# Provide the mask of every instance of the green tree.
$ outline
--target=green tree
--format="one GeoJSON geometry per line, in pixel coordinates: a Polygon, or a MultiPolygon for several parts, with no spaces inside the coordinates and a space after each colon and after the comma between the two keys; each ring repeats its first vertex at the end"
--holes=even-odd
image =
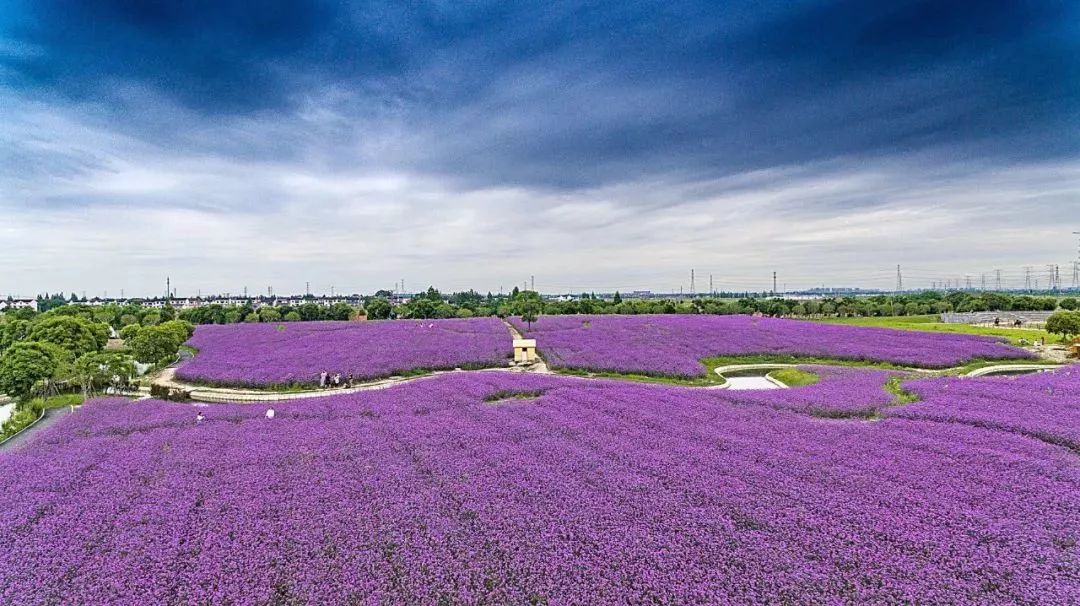
{"type": "Polygon", "coordinates": [[[26,339],[31,329],[31,322],[23,319],[8,319],[6,316],[0,324],[0,353],[1,353],[16,342],[21,341],[26,339]]]}
{"type": "Polygon", "coordinates": [[[617,290],[614,294],[612,301],[613,304],[616,305],[621,304],[622,300],[621,294],[617,290]]]}
{"type": "Polygon", "coordinates": [[[167,327],[159,326],[145,327],[127,342],[128,349],[138,362],[150,364],[162,364],[170,362],[174,359],[183,341],[179,339],[176,331],[167,327]]]}
{"type": "Polygon", "coordinates": [[[66,316],[54,316],[45,318],[39,321],[32,327],[28,336],[28,340],[52,343],[72,353],[74,357],[99,350],[108,342],[107,326],[90,322],[81,318],[66,316]]]}
{"type": "Polygon", "coordinates": [[[295,311],[290,311],[286,313],[283,319],[288,322],[294,322],[303,321],[299,313],[295,311]]]}
{"type": "Polygon", "coordinates": [[[135,364],[131,357],[117,352],[96,352],[87,354],[78,359],[75,364],[76,376],[85,396],[89,397],[110,387],[115,388],[122,388],[127,386],[136,373],[135,364]]]}
{"type": "Polygon", "coordinates": [[[119,333],[119,337],[123,340],[127,341],[134,337],[143,328],[138,324],[131,324],[127,325],[120,329],[119,333]]]}
{"type": "Polygon", "coordinates": [[[182,320],[172,320],[159,324],[160,328],[168,330],[174,334],[181,344],[185,342],[193,336],[194,332],[194,326],[189,322],[182,320]]]}
{"type": "Polygon", "coordinates": [[[1076,310],[1080,307],[1080,303],[1077,299],[1073,298],[1066,298],[1061,300],[1059,304],[1062,309],[1069,310],[1076,310]]]}
{"type": "Polygon", "coordinates": [[[1076,335],[1080,335],[1080,313],[1076,312],[1065,311],[1052,314],[1046,321],[1045,328],[1049,333],[1062,335],[1062,340],[1066,340],[1071,336],[1076,335]]]}
{"type": "Polygon", "coordinates": [[[24,401],[32,396],[41,382],[47,387],[49,382],[59,371],[68,353],[51,343],[28,341],[21,341],[8,348],[0,358],[0,392],[24,401]]]}
{"type": "Polygon", "coordinates": [[[537,320],[537,317],[540,311],[540,306],[538,302],[534,300],[530,300],[523,303],[521,307],[521,320],[527,323],[529,329],[531,330],[531,324],[537,320]]]}
{"type": "Polygon", "coordinates": [[[326,312],[326,319],[330,320],[345,321],[351,320],[357,312],[356,308],[346,303],[333,303],[326,312]]]}
{"type": "Polygon", "coordinates": [[[377,297],[369,300],[365,306],[368,319],[373,320],[391,319],[393,308],[390,302],[386,298],[377,297]]]}
{"type": "Polygon", "coordinates": [[[282,316],[279,310],[270,306],[264,306],[259,308],[258,312],[261,322],[277,322],[281,320],[282,316]]]}

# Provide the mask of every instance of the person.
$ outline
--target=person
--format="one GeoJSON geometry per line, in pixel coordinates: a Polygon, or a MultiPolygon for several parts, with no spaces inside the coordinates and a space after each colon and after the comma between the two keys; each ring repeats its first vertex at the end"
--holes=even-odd
{"type": "Polygon", "coordinates": [[[320,375],[319,388],[323,388],[327,387],[327,383],[328,375],[327,371],[323,370],[320,375]]]}
{"type": "Polygon", "coordinates": [[[334,388],[338,388],[342,386],[342,377],[340,373],[335,373],[333,376],[333,384],[334,388]]]}
{"type": "Polygon", "coordinates": [[[202,412],[200,410],[197,414],[196,419],[196,424],[200,424],[205,418],[202,412]]]}
{"type": "Polygon", "coordinates": [[[267,419],[273,419],[275,415],[275,410],[272,408],[268,408],[265,414],[265,415],[267,419]]]}
{"type": "Polygon", "coordinates": [[[354,379],[353,375],[350,374],[346,376],[345,382],[345,386],[349,388],[353,387],[354,385],[354,379]]]}

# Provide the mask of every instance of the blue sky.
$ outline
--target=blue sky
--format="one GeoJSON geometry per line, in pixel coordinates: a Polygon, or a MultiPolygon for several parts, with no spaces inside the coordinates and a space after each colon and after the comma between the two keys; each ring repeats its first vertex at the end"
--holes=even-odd
{"type": "Polygon", "coordinates": [[[725,288],[764,288],[773,269],[790,288],[832,284],[891,287],[899,263],[912,287],[1002,270],[1006,280],[1022,281],[1022,267],[1058,263],[1068,282],[1080,220],[1080,13],[1075,1],[551,2],[189,2],[8,0],[0,19],[0,293],[31,294],[44,290],[156,293],[168,273],[181,292],[300,290],[373,291],[405,278],[409,287],[507,289],[535,274],[542,290],[689,288],[689,269],[725,288]]]}

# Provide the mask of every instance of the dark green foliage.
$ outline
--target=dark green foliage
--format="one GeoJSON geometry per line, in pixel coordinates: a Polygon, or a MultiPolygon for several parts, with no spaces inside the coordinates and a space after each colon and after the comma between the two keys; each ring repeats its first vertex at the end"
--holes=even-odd
{"type": "Polygon", "coordinates": [[[49,381],[57,375],[65,363],[70,363],[69,354],[58,346],[50,343],[27,341],[20,341],[9,347],[0,358],[0,392],[21,400],[27,399],[37,391],[44,391],[49,381]]]}
{"type": "Polygon", "coordinates": [[[33,324],[27,337],[28,340],[52,343],[70,352],[75,357],[88,353],[101,350],[108,341],[108,328],[104,325],[89,321],[80,317],[57,315],[59,316],[44,317],[33,324]]]}

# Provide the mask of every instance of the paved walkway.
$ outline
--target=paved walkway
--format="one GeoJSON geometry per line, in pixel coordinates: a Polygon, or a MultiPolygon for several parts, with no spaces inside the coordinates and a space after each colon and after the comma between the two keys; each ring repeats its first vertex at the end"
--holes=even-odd
{"type": "Polygon", "coordinates": [[[63,407],[46,409],[43,417],[39,420],[23,429],[22,431],[1,444],[0,445],[0,452],[9,452],[22,446],[41,433],[41,431],[52,425],[61,418],[72,413],[71,407],[63,407]]]}
{"type": "Polygon", "coordinates": [[[1038,372],[1057,369],[1062,367],[1062,365],[1019,364],[1001,364],[977,369],[970,372],[964,376],[975,377],[999,374],[1019,374],[1029,372],[1038,372]]]}
{"type": "Polygon", "coordinates": [[[729,390],[753,390],[776,389],[786,388],[787,386],[781,384],[777,381],[771,379],[765,376],[750,376],[746,377],[734,377],[726,378],[726,385],[729,390]]]}

